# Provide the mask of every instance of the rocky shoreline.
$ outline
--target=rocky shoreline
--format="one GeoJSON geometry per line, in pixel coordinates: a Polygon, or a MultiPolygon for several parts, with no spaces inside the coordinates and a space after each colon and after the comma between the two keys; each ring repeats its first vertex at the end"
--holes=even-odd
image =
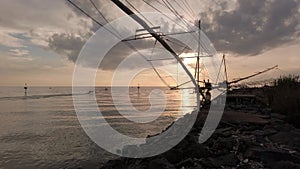
{"type": "MultiPolygon", "coordinates": [[[[102,169],[193,169],[218,168],[259,169],[263,168],[280,169],[295,169],[300,168],[300,130],[287,123],[284,115],[276,114],[269,112],[260,113],[246,110],[234,111],[225,111],[218,128],[209,140],[202,144],[198,144],[198,138],[205,116],[200,116],[190,132],[178,145],[165,153],[154,157],[141,159],[127,158],[120,158],[108,161],[105,165],[100,167],[102,169]]],[[[123,151],[129,153],[136,150],[131,148],[123,151]]],[[[185,120],[189,117],[184,117],[179,120],[185,120]]]]}

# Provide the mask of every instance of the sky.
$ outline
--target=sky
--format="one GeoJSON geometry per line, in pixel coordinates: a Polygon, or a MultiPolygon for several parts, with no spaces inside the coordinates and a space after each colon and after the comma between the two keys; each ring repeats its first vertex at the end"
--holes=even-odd
{"type": "MultiPolygon", "coordinates": [[[[233,79],[245,76],[278,64],[280,68],[250,80],[261,80],[276,77],[285,74],[300,74],[300,0],[294,0],[203,0],[167,0],[183,18],[192,23],[196,23],[201,18],[202,30],[212,42],[220,56],[225,52],[229,79],[233,79]]],[[[66,1],[62,0],[0,0],[0,86],[22,86],[26,83],[31,86],[70,86],[72,82],[74,66],[80,51],[89,38],[101,27],[85,16],[66,1]]],[[[78,5],[101,23],[105,24],[105,19],[110,22],[126,15],[109,0],[92,0],[106,18],[100,16],[89,0],[72,0],[78,5]]],[[[121,59],[131,54],[131,50],[119,44],[109,53],[111,60],[107,60],[100,68],[96,80],[96,85],[110,85],[110,80],[113,73],[113,68],[119,63],[121,59]]],[[[129,5],[125,0],[121,0],[126,5],[132,9],[131,4],[141,12],[156,12],[147,3],[155,7],[163,13],[170,13],[170,10],[165,7],[162,0],[144,0],[148,3],[138,0],[129,0],[129,5]]],[[[144,70],[140,76],[140,81],[135,79],[134,83],[153,85],[161,84],[153,72],[144,70]],[[154,78],[149,81],[147,77],[154,78]]],[[[140,45],[137,49],[153,48],[153,42],[148,41],[134,45],[140,45]]],[[[167,30],[172,30],[172,25],[163,21],[157,23],[167,30]]]]}

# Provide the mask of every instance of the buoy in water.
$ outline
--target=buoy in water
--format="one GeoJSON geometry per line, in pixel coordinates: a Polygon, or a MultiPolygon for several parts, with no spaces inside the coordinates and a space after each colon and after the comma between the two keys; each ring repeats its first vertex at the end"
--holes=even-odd
{"type": "Polygon", "coordinates": [[[139,83],[137,88],[138,90],[138,94],[140,94],[140,88],[139,83]]]}
{"type": "Polygon", "coordinates": [[[27,96],[27,92],[28,86],[27,88],[27,83],[25,83],[24,90],[25,96],[27,96]]]}

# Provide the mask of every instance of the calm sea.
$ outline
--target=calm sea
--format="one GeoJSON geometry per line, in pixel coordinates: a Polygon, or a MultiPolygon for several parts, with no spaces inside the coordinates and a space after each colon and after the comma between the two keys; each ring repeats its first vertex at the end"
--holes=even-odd
{"type": "MultiPolygon", "coordinates": [[[[23,87],[0,87],[0,168],[7,169],[31,169],[60,168],[76,168],[80,167],[87,168],[97,168],[107,161],[116,157],[97,146],[85,133],[79,123],[73,106],[72,91],[72,87],[29,87],[27,96],[24,96],[24,91],[23,87]]],[[[148,98],[150,92],[154,89],[158,89],[163,91],[167,102],[165,112],[156,120],[152,122],[143,124],[132,124],[118,114],[112,100],[110,88],[98,87],[94,89],[99,107],[105,117],[107,122],[117,130],[124,134],[136,137],[144,137],[150,134],[154,134],[158,133],[179,117],[186,113],[190,112],[194,109],[193,105],[187,104],[182,108],[179,106],[184,102],[190,103],[189,97],[192,91],[172,91],[165,88],[158,88],[142,87],[139,93],[136,88],[131,88],[129,93],[123,92],[121,87],[118,91],[121,98],[129,95],[132,103],[136,109],[143,111],[149,109],[150,105],[148,98]]],[[[83,88],[75,95],[89,95],[90,89],[83,88]]],[[[128,111],[129,105],[123,104],[122,107],[128,111]]]]}

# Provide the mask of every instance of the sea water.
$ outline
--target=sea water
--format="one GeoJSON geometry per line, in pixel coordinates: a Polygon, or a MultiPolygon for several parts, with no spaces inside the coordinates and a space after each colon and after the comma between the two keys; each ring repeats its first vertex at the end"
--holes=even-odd
{"type": "MultiPolygon", "coordinates": [[[[106,120],[106,125],[110,125],[116,130],[123,134],[133,137],[144,137],[159,133],[175,120],[185,114],[190,112],[195,108],[193,99],[188,97],[193,95],[191,90],[185,92],[177,90],[172,91],[167,88],[159,87],[152,87],[130,88],[128,92],[123,88],[118,88],[117,95],[121,100],[129,96],[132,105],[118,103],[122,110],[126,111],[130,111],[132,106],[140,111],[147,111],[150,107],[149,94],[155,89],[161,90],[164,94],[165,98],[153,98],[155,99],[166,99],[165,111],[157,119],[152,122],[146,123],[135,123],[123,117],[117,110],[113,101],[110,88],[102,87],[98,87],[91,89],[82,87],[79,93],[72,93],[72,87],[29,87],[26,96],[22,87],[0,87],[0,168],[9,169],[14,169],[21,168],[26,169],[65,168],[97,168],[107,161],[118,156],[109,153],[101,148],[89,138],[82,128],[77,118],[76,112],[74,108],[72,95],[95,95],[98,106],[106,120]]],[[[151,116],[154,114],[149,114],[146,116],[151,116]]]]}

